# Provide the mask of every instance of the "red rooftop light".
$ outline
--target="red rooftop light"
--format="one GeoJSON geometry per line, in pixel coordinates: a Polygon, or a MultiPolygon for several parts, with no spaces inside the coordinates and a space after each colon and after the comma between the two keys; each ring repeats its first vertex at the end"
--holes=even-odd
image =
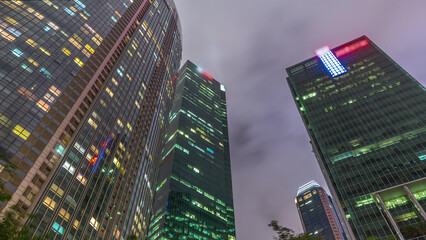
{"type": "Polygon", "coordinates": [[[203,71],[202,75],[203,73],[203,76],[212,81],[213,79],[213,77],[209,74],[207,72],[203,71]]]}
{"type": "Polygon", "coordinates": [[[364,40],[359,41],[352,44],[344,47],[334,52],[335,56],[338,57],[345,55],[360,48],[368,45],[369,44],[368,40],[364,39],[364,40]]]}

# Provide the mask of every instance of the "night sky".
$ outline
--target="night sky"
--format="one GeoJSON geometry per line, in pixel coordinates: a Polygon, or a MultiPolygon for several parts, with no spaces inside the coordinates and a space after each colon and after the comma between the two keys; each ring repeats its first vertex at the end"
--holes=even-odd
{"type": "Polygon", "coordinates": [[[320,0],[176,0],[183,31],[183,57],[182,64],[188,59],[200,66],[226,87],[227,95],[232,170],[237,239],[242,240],[271,240],[274,232],[266,226],[272,219],[276,219],[283,225],[301,233],[302,228],[293,199],[299,186],[311,180],[315,180],[328,190],[309,143],[309,138],[290,93],[286,80],[285,68],[314,56],[315,49],[327,45],[333,48],[365,34],[422,84],[426,86],[426,1],[374,0],[342,1],[320,0]]]}

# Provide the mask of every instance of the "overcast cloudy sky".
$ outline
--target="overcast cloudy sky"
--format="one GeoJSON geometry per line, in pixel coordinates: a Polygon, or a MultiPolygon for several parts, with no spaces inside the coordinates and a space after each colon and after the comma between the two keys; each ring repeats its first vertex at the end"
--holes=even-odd
{"type": "Polygon", "coordinates": [[[310,147],[309,139],[291,96],[286,80],[285,68],[312,57],[316,49],[325,45],[335,47],[363,35],[367,35],[371,39],[405,69],[424,85],[426,84],[426,1],[376,0],[310,0],[176,0],[183,30],[183,63],[188,59],[200,66],[227,87],[227,97],[237,235],[238,240],[265,240],[272,239],[273,233],[266,225],[273,219],[278,219],[281,224],[301,232],[302,228],[294,202],[294,197],[299,186],[313,179],[325,187],[325,182],[310,147]]]}

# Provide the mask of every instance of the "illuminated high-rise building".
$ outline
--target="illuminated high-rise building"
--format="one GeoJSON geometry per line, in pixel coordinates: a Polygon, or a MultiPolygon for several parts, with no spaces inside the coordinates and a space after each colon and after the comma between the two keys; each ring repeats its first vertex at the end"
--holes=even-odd
{"type": "Polygon", "coordinates": [[[122,239],[132,234],[143,240],[148,227],[166,125],[174,89],[173,80],[179,69],[181,58],[181,33],[177,12],[172,0],[113,0],[99,1],[74,0],[70,1],[0,1],[0,147],[6,150],[16,167],[13,177],[3,170],[0,175],[8,193],[12,195],[11,201],[1,204],[2,215],[15,203],[26,212],[35,214],[37,219],[26,222],[34,226],[34,235],[49,234],[49,239],[122,239]]]}
{"type": "Polygon", "coordinates": [[[316,156],[341,216],[345,216],[343,223],[347,226],[348,235],[352,239],[386,239],[395,236],[400,239],[409,239],[416,235],[423,235],[407,230],[416,226],[420,228],[426,225],[426,92],[424,87],[396,63],[368,38],[364,36],[332,49],[325,47],[317,50],[317,56],[287,68],[289,86],[307,130],[316,156]]]}
{"type": "Polygon", "coordinates": [[[165,147],[158,180],[154,205],[154,213],[151,218],[148,239],[154,239],[235,239],[235,230],[230,162],[225,91],[225,87],[191,62],[187,61],[181,69],[177,78],[175,96],[170,114],[165,147]]]}
{"type": "Polygon", "coordinates": [[[347,238],[342,224],[333,203],[332,199],[319,184],[314,181],[311,181],[299,187],[295,201],[305,234],[308,233],[312,236],[320,237],[321,239],[334,240],[346,240],[347,238]]]}

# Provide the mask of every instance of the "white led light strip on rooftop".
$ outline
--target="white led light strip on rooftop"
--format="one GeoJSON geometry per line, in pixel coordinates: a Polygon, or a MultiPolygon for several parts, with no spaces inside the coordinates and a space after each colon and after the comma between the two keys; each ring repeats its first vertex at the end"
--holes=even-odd
{"type": "Polygon", "coordinates": [[[316,50],[316,54],[327,69],[328,71],[331,75],[333,77],[340,75],[347,72],[347,71],[341,63],[329,48],[330,47],[326,46],[316,50]]]}

